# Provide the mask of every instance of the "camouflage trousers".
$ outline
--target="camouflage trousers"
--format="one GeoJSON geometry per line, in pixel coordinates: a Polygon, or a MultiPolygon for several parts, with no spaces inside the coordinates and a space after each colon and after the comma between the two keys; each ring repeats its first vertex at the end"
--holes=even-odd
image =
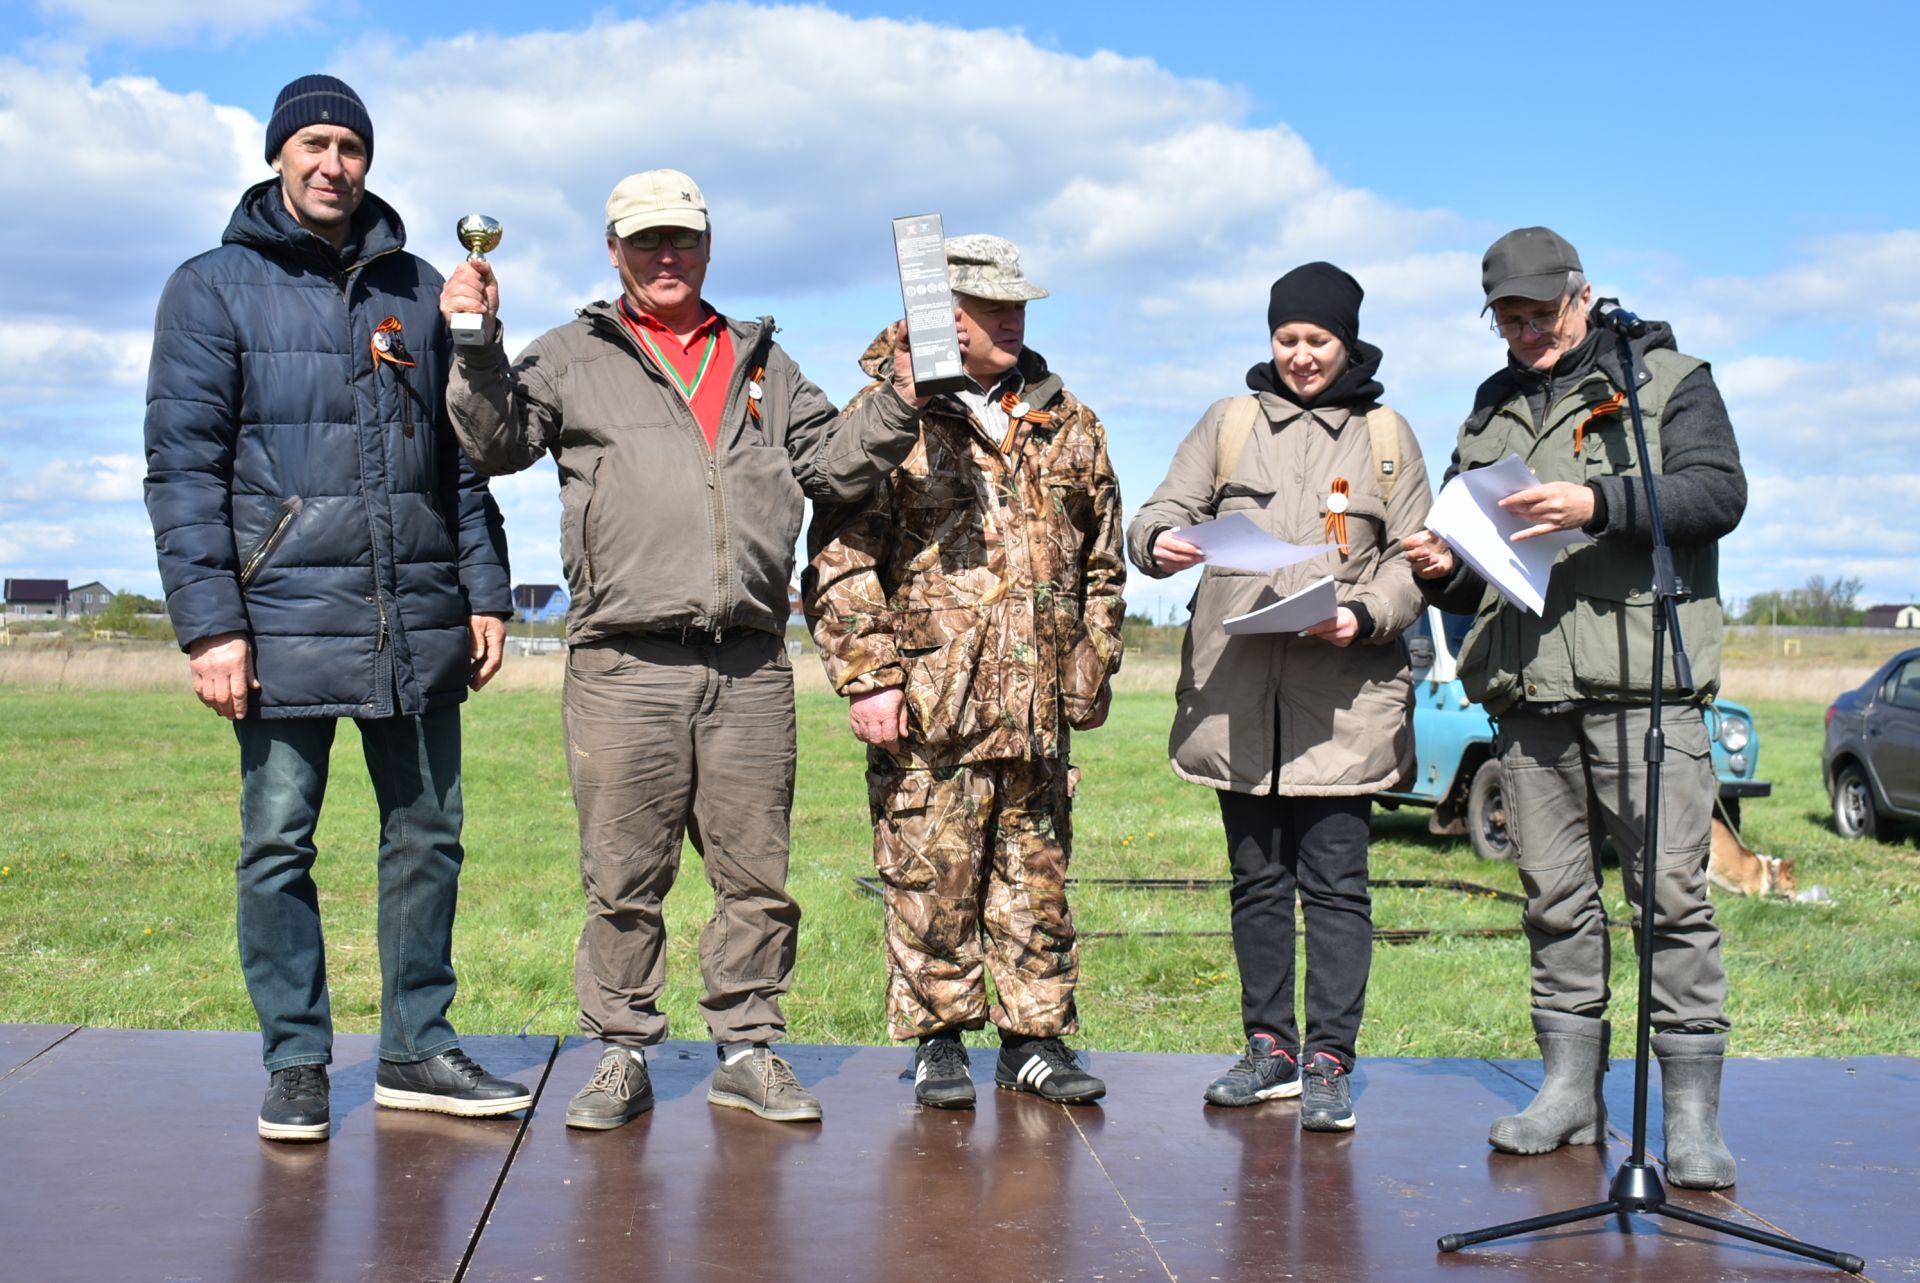
{"type": "Polygon", "coordinates": [[[902,769],[889,761],[871,764],[867,776],[875,833],[875,863],[883,885],[888,971],[887,1012],[890,1036],[902,1041],[945,1028],[978,1029],[989,1019],[1003,1032],[1042,1037],[1076,1032],[1077,946],[1064,886],[1071,847],[1071,797],[1078,772],[1062,761],[1012,759],[927,769],[902,769]],[[985,979],[990,973],[998,1000],[989,1008],[985,979]]]}

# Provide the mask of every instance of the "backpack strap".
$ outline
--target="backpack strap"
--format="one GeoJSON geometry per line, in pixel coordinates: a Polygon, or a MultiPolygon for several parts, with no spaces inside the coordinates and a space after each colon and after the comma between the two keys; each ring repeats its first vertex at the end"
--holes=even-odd
{"type": "Polygon", "coordinates": [[[1366,418],[1372,454],[1376,462],[1377,483],[1383,499],[1390,503],[1399,477],[1401,461],[1400,448],[1401,418],[1393,409],[1382,406],[1368,412],[1366,418]]]}
{"type": "Polygon", "coordinates": [[[1218,432],[1213,490],[1215,499],[1236,468],[1253,429],[1261,416],[1259,400],[1254,394],[1232,398],[1218,432]]]}
{"type": "MultiPolygon", "coordinates": [[[[1249,395],[1233,398],[1222,421],[1217,439],[1213,492],[1216,497],[1236,468],[1254,427],[1261,415],[1258,396],[1249,395]]],[[[1381,405],[1365,415],[1378,484],[1383,500],[1390,502],[1401,471],[1401,418],[1393,409],[1381,405]]]]}

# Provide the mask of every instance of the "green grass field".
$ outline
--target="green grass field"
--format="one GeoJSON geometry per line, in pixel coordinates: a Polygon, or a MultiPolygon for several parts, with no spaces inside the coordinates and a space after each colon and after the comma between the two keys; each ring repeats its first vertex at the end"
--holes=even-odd
{"type": "MultiPolygon", "coordinates": [[[[235,961],[231,869],[237,849],[237,756],[231,731],[181,690],[95,690],[0,684],[0,1022],[60,1022],[129,1027],[250,1029],[256,1024],[235,961]]],[[[1759,849],[1797,861],[1799,886],[1824,885],[1829,905],[1719,898],[1740,1054],[1920,1053],[1920,861],[1912,838],[1845,844],[1830,830],[1819,774],[1822,705],[1755,702],[1772,798],[1747,805],[1746,836],[1759,849]]],[[[573,819],[563,766],[557,694],[527,689],[485,692],[468,705],[466,728],[467,859],[456,944],[462,989],[452,1017],[465,1032],[572,1031],[571,956],[581,913],[573,819]]],[[[786,1007],[796,1041],[873,1044],[883,1041],[880,906],[854,882],[871,869],[860,750],[846,733],[841,701],[803,689],[792,884],[805,910],[797,983],[786,1007]]],[[[1141,891],[1084,885],[1072,897],[1082,942],[1082,1043],[1104,1049],[1230,1052],[1238,1045],[1237,982],[1227,937],[1225,889],[1141,891]]],[[[1362,1055],[1530,1055],[1524,941],[1447,933],[1517,924],[1517,906],[1448,890],[1380,889],[1374,904],[1378,928],[1435,928],[1421,941],[1376,947],[1362,1055]]],[[[1083,878],[1223,877],[1224,851],[1212,795],[1174,779],[1163,760],[1171,697],[1137,690],[1120,694],[1109,727],[1079,738],[1075,872],[1083,878]]],[[[375,1029],[373,809],[355,734],[342,726],[319,860],[336,1021],[344,1031],[375,1029]]],[[[1460,879],[1517,891],[1513,868],[1476,861],[1465,840],[1430,837],[1424,812],[1382,813],[1372,854],[1375,878],[1460,879]]],[[[702,1038],[693,940],[711,905],[697,856],[689,852],[670,909],[669,1009],[675,1037],[702,1038]]],[[[1616,933],[1615,1018],[1630,1020],[1635,974],[1626,931],[1616,933]]],[[[1616,873],[1609,872],[1610,906],[1625,921],[1616,873]]]]}

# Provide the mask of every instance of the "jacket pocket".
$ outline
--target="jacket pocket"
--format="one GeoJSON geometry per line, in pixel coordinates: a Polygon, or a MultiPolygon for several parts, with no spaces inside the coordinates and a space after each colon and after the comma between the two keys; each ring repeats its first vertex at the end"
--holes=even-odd
{"type": "Polygon", "coordinates": [[[580,517],[581,565],[580,595],[591,597],[594,589],[594,552],[595,538],[594,521],[597,511],[596,501],[599,496],[600,471],[605,461],[604,453],[596,458],[589,479],[580,517]]]}
{"type": "Polygon", "coordinates": [[[1243,481],[1229,480],[1222,485],[1216,498],[1215,507],[1216,517],[1235,511],[1265,509],[1270,505],[1276,491],[1243,481]]]}
{"type": "Polygon", "coordinates": [[[250,552],[242,560],[238,577],[241,588],[249,587],[280,544],[303,508],[303,499],[296,495],[286,499],[280,504],[266,533],[250,552]]]}
{"type": "Polygon", "coordinates": [[[896,615],[896,642],[905,674],[905,693],[909,711],[909,734],[920,746],[935,747],[967,740],[980,732],[979,709],[972,697],[987,629],[977,621],[961,627],[964,612],[908,611],[896,615]]]}

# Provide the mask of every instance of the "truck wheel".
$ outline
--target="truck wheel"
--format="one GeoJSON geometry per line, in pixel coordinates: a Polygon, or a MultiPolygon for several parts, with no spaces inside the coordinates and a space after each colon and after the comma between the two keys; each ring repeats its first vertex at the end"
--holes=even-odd
{"type": "Polygon", "coordinates": [[[1490,758],[1477,769],[1470,786],[1467,825],[1471,843],[1477,855],[1488,860],[1511,861],[1517,858],[1506,811],[1503,774],[1498,759],[1490,758]]]}
{"type": "Polygon", "coordinates": [[[1878,826],[1871,787],[1859,765],[1847,764],[1836,775],[1832,801],[1833,816],[1836,829],[1841,836],[1851,839],[1875,836],[1878,826]]]}

